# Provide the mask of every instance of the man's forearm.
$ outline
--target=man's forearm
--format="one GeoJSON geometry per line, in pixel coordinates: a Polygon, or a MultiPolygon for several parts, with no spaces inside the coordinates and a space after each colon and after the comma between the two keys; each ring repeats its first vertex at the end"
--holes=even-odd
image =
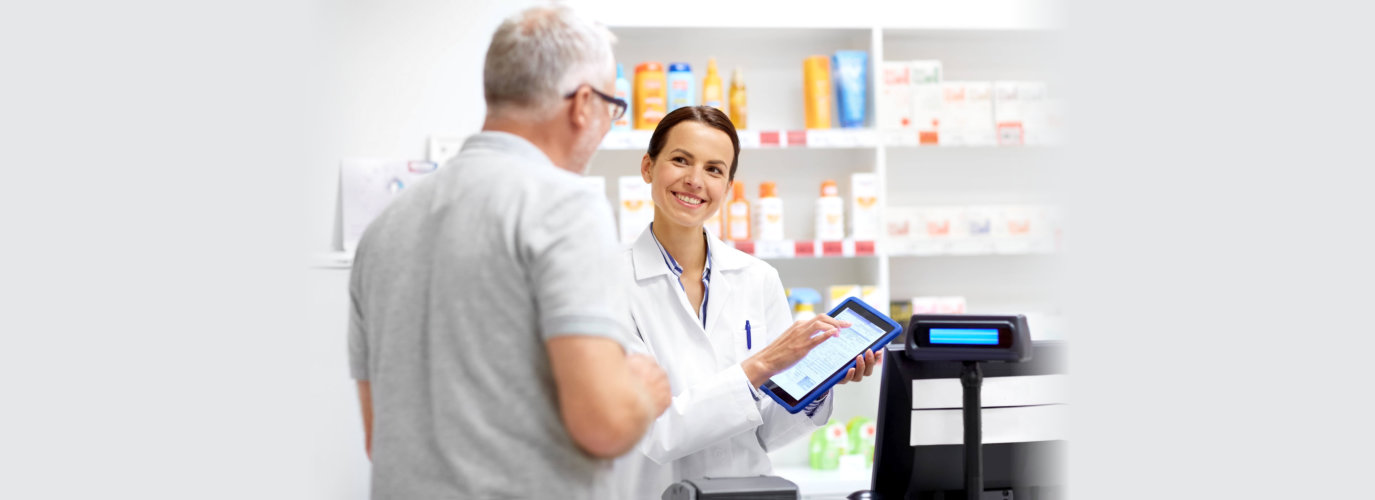
{"type": "Polygon", "coordinates": [[[371,458],[371,448],[373,421],[372,401],[369,381],[363,380],[357,382],[364,427],[365,433],[365,449],[370,460],[371,458]]]}

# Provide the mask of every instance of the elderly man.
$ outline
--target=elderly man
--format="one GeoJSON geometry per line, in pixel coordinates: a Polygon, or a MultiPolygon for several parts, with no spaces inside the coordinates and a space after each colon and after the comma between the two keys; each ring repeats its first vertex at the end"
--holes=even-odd
{"type": "Polygon", "coordinates": [[[484,85],[488,114],[482,131],[468,139],[458,155],[433,175],[403,192],[368,228],[359,245],[351,274],[349,343],[352,375],[357,380],[373,469],[373,498],[519,498],[602,499],[612,496],[608,459],[628,451],[670,402],[669,386],[660,368],[647,356],[625,354],[624,300],[613,284],[615,240],[610,211],[603,195],[578,180],[613,120],[626,111],[626,103],[612,97],[615,74],[609,31],[563,7],[530,8],[500,24],[486,54],[484,85]]]}

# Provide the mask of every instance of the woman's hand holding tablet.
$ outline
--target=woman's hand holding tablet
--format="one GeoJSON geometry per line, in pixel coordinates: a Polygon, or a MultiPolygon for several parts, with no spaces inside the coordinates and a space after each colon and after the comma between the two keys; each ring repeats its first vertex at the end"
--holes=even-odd
{"type": "Polygon", "coordinates": [[[873,366],[880,361],[882,348],[901,333],[903,327],[853,296],[831,310],[829,316],[848,325],[835,334],[829,336],[819,345],[815,346],[797,363],[779,372],[762,385],[761,389],[794,414],[842,381],[857,381],[872,373],[873,366]],[[877,349],[881,354],[872,354],[877,349]]]}
{"type": "Polygon", "coordinates": [[[848,322],[837,320],[826,315],[819,315],[813,318],[796,322],[775,340],[741,364],[752,386],[761,386],[774,376],[798,363],[815,348],[827,340],[838,336],[841,330],[852,325],[848,322]]]}

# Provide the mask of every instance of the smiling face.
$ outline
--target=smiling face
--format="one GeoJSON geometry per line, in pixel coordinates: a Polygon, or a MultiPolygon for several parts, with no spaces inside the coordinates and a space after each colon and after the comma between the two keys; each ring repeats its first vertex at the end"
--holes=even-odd
{"type": "Polygon", "coordinates": [[[657,158],[643,157],[641,170],[642,178],[651,185],[652,198],[655,205],[655,221],[699,229],[709,217],[719,209],[725,198],[729,180],[730,165],[735,153],[731,139],[725,132],[696,121],[682,121],[668,131],[664,145],[657,158]]]}

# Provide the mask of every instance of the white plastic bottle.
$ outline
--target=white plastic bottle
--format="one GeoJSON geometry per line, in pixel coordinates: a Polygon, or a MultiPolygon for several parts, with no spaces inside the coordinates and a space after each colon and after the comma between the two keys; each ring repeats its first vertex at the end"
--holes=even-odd
{"type": "Polygon", "coordinates": [[[757,241],[780,241],[784,239],[783,222],[783,204],[781,199],[776,196],[776,185],[772,182],[761,182],[760,187],[760,197],[755,203],[754,218],[755,237],[757,241]]]}
{"type": "Polygon", "coordinates": [[[815,236],[817,240],[826,241],[836,241],[844,239],[844,201],[839,195],[835,180],[827,180],[822,183],[821,194],[816,203],[816,213],[815,236]]]}

